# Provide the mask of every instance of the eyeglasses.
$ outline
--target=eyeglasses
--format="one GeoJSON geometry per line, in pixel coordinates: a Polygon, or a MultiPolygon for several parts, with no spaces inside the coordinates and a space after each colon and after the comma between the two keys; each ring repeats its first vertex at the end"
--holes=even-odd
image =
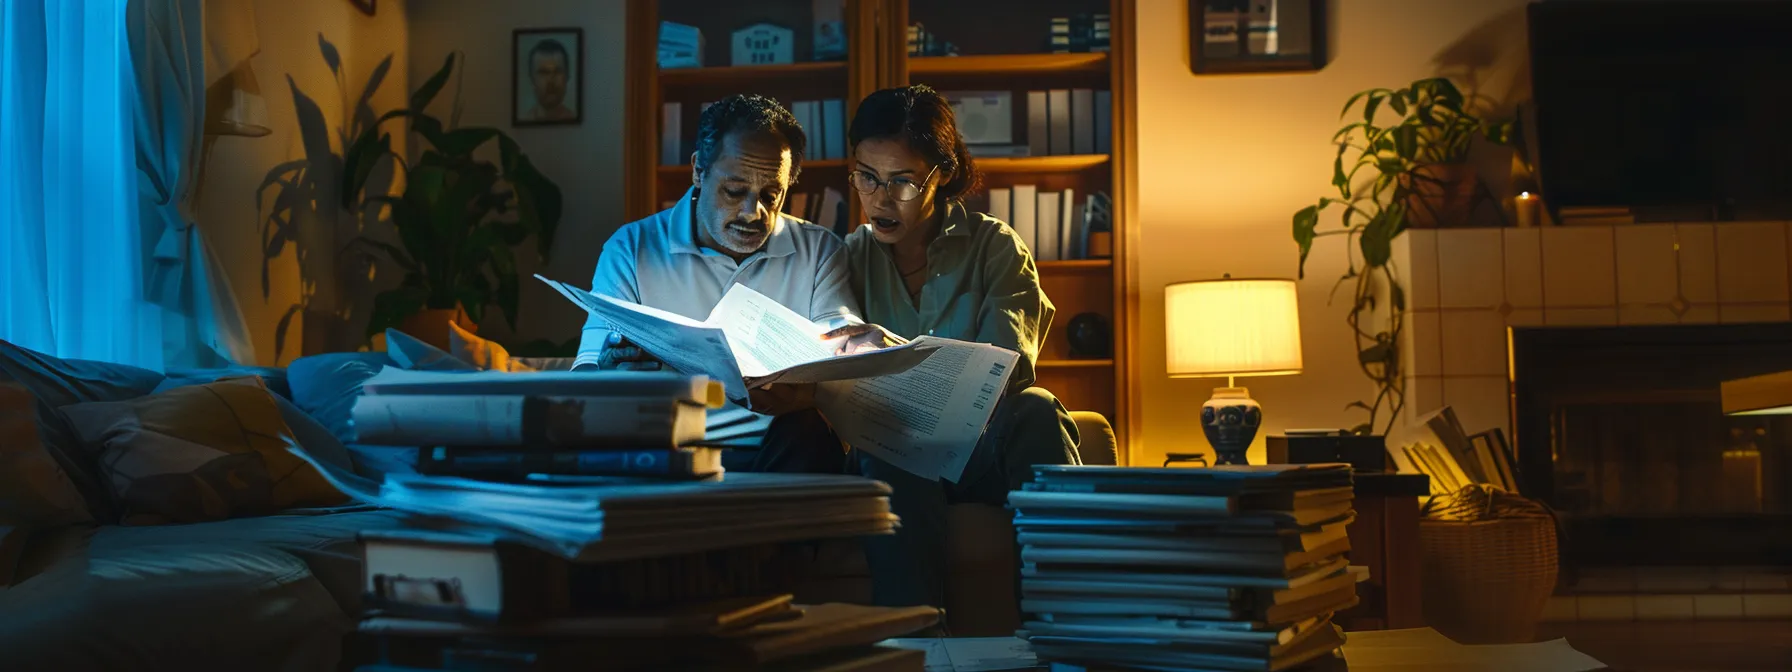
{"type": "Polygon", "coordinates": [[[880,187],[885,187],[894,200],[902,202],[912,201],[917,198],[924,192],[926,185],[937,171],[937,164],[919,183],[906,177],[897,177],[886,182],[878,179],[875,175],[863,170],[855,170],[848,175],[848,183],[861,194],[869,196],[880,187]]]}

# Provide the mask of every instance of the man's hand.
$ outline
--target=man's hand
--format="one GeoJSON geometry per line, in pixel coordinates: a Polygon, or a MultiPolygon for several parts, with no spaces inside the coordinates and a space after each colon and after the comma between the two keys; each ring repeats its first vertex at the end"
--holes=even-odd
{"type": "Polygon", "coordinates": [[[605,370],[640,371],[661,371],[662,364],[640,348],[632,344],[619,333],[612,332],[607,339],[599,356],[598,368],[605,370]]]}
{"type": "Polygon", "coordinates": [[[815,384],[771,384],[763,387],[749,390],[749,409],[755,412],[773,416],[777,416],[814,407],[815,384]]]}
{"type": "Polygon", "coordinates": [[[822,336],[823,341],[842,339],[836,350],[837,355],[853,354],[868,350],[875,350],[905,344],[907,340],[889,332],[879,325],[873,324],[852,324],[828,332],[822,336]]]}

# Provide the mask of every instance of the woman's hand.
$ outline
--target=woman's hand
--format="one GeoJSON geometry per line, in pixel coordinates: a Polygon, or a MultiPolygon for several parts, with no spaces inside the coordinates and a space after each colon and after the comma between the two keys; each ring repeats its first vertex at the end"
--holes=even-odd
{"type": "Polygon", "coordinates": [[[836,355],[853,354],[868,350],[875,350],[905,344],[907,340],[888,331],[876,324],[852,324],[832,330],[821,336],[824,341],[843,339],[836,349],[836,355]]]}

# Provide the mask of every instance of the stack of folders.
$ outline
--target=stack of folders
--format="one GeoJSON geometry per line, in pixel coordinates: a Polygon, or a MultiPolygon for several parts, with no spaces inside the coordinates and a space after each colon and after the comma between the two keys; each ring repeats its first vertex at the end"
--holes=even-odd
{"type": "Polygon", "coordinates": [[[1024,630],[1040,660],[1111,669],[1280,671],[1332,664],[1344,637],[1331,623],[1332,614],[1357,604],[1354,575],[1347,570],[1345,526],[1355,517],[1349,465],[1228,466],[1200,469],[1037,467],[1035,481],[1009,495],[1023,557],[1022,609],[1027,615],[1024,630]]]}
{"type": "Polygon", "coordinates": [[[603,476],[635,475],[674,478],[705,478],[720,473],[720,449],[694,445],[705,438],[707,409],[722,406],[722,386],[703,377],[666,372],[540,373],[450,373],[407,371],[388,367],[366,382],[351,414],[358,440],[364,444],[419,447],[418,470],[424,474],[513,481],[533,474],[603,476]]]}
{"type": "Polygon", "coordinates": [[[370,609],[360,631],[381,650],[381,662],[362,669],[590,669],[592,660],[604,660],[603,669],[704,669],[723,664],[754,669],[923,669],[922,655],[874,646],[937,623],[938,610],[792,605],[785,556],[789,542],[889,534],[896,524],[884,483],[845,475],[725,473],[693,443],[703,438],[705,408],[718,402],[720,387],[701,377],[651,373],[603,374],[423,373],[388,370],[368,381],[354,412],[361,441],[423,445],[420,473],[388,473],[379,483],[304,455],[338,490],[361,502],[402,512],[401,526],[362,531],[364,605],[370,609]]]}

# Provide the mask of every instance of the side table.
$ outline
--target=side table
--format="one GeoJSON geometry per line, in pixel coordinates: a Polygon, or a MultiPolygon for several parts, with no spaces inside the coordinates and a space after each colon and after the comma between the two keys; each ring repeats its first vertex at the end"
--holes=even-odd
{"type": "Polygon", "coordinates": [[[1369,567],[1369,581],[1357,585],[1361,604],[1336,616],[1335,621],[1346,630],[1371,630],[1425,627],[1420,594],[1421,576],[1419,529],[1419,499],[1429,493],[1429,481],[1427,475],[1358,471],[1353,474],[1357,519],[1346,528],[1351,543],[1350,564],[1369,567]]]}

